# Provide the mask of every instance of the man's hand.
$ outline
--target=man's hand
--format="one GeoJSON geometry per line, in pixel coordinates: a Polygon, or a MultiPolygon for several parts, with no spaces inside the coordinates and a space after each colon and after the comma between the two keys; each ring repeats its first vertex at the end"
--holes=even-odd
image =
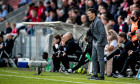
{"type": "Polygon", "coordinates": [[[129,57],[133,52],[132,50],[129,50],[128,53],[129,57]]]}
{"type": "Polygon", "coordinates": [[[131,37],[132,37],[131,32],[128,32],[128,36],[131,37]]]}
{"type": "Polygon", "coordinates": [[[67,53],[63,53],[63,56],[67,55],[65,54],[67,53]]]}
{"type": "Polygon", "coordinates": [[[118,47],[122,47],[122,43],[117,44],[120,46],[118,47]]]}
{"type": "Polygon", "coordinates": [[[58,59],[60,56],[61,52],[58,53],[58,59]]]}
{"type": "Polygon", "coordinates": [[[61,44],[61,46],[65,46],[65,42],[62,41],[61,44]]]}
{"type": "Polygon", "coordinates": [[[53,41],[52,46],[55,46],[56,43],[54,42],[53,41]]]}
{"type": "Polygon", "coordinates": [[[0,49],[4,48],[3,47],[3,45],[0,45],[0,49]]]}
{"type": "Polygon", "coordinates": [[[51,57],[52,58],[54,58],[53,54],[51,57]]]}

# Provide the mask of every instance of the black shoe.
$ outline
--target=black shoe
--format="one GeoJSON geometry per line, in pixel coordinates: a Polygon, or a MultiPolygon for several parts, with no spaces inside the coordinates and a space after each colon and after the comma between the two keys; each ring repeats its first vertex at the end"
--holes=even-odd
{"type": "Polygon", "coordinates": [[[104,80],[105,79],[104,76],[100,76],[95,79],[96,80],[104,80]]]}
{"type": "Polygon", "coordinates": [[[94,80],[99,77],[97,75],[93,75],[89,78],[87,79],[90,80],[94,80]]]}

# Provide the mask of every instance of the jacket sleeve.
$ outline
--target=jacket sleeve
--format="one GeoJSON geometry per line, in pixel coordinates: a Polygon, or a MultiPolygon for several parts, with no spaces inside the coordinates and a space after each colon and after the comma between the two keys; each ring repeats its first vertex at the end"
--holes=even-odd
{"type": "Polygon", "coordinates": [[[123,25],[122,32],[123,32],[127,33],[128,31],[128,25],[126,23],[123,25]]]}

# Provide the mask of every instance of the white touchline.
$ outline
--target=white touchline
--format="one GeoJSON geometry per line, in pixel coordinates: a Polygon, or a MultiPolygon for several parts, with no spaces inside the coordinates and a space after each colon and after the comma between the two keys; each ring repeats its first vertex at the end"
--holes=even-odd
{"type": "MultiPolygon", "coordinates": [[[[54,77],[61,77],[61,78],[70,78],[70,79],[82,79],[82,80],[88,80],[83,78],[71,78],[71,77],[65,77],[65,76],[54,76],[54,77]]],[[[123,83],[123,84],[137,84],[137,83],[126,83],[126,82],[106,81],[105,79],[104,82],[115,82],[115,83],[123,83]]],[[[34,77],[26,77],[26,76],[16,76],[16,77],[26,77],[26,78],[34,78],[34,77]]],[[[46,80],[45,78],[36,78],[36,79],[43,79],[46,80]]],[[[3,72],[8,72],[11,73],[10,71],[3,71],[3,72]]],[[[52,79],[47,79],[47,80],[52,80],[52,79]]],[[[91,84],[91,83],[86,83],[86,84],[91,84]]],[[[12,73],[16,73],[16,72],[12,72],[12,73]]],[[[60,80],[60,81],[64,81],[64,80],[60,80]]],[[[74,83],[73,81],[70,81],[70,82],[73,82],[74,83]]],[[[59,81],[59,80],[56,80],[56,81],[59,81]]],[[[79,83],[79,82],[76,82],[76,83],[79,83]]],[[[83,82],[80,82],[80,83],[83,83],[83,82]]],[[[92,83],[92,84],[95,84],[95,83],[92,83]]],[[[13,77],[14,75],[12,75],[13,77]]],[[[69,81],[67,81],[68,83],[69,81]]],[[[18,72],[17,73],[18,73],[18,72]]],[[[21,73],[20,73],[21,74],[21,73]]],[[[23,73],[24,74],[24,73],[23,73]]],[[[8,76],[8,75],[7,75],[8,76]]],[[[11,75],[10,76],[11,76],[11,75]]],[[[54,79],[53,80],[54,80],[54,79]]]]}
{"type": "Polygon", "coordinates": [[[45,78],[41,78],[33,77],[22,76],[10,75],[0,74],[0,76],[11,76],[16,77],[27,78],[40,79],[52,81],[56,81],[63,82],[72,83],[85,84],[97,84],[95,83],[88,83],[80,82],[68,81],[61,80],[51,79],[46,78],[48,79],[45,78]]]}

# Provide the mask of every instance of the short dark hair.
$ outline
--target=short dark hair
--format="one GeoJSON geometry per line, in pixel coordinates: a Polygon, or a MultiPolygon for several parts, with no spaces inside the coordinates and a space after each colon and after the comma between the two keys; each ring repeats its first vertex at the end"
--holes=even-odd
{"type": "Polygon", "coordinates": [[[123,20],[126,18],[124,16],[120,16],[117,18],[121,18],[119,19],[123,20]]]}
{"type": "Polygon", "coordinates": [[[97,11],[93,8],[90,8],[86,11],[91,11],[91,13],[95,13],[95,15],[97,15],[97,11]]]}
{"type": "Polygon", "coordinates": [[[122,32],[118,34],[118,36],[123,38],[126,39],[127,39],[127,36],[125,32],[122,32]]]}
{"type": "Polygon", "coordinates": [[[55,35],[54,38],[59,39],[61,42],[61,36],[59,35],[55,35]]]}
{"type": "Polygon", "coordinates": [[[116,21],[112,18],[108,20],[110,21],[114,21],[114,22],[116,21]]]}
{"type": "Polygon", "coordinates": [[[48,53],[47,52],[43,52],[42,58],[46,60],[48,59],[48,53]]]}

